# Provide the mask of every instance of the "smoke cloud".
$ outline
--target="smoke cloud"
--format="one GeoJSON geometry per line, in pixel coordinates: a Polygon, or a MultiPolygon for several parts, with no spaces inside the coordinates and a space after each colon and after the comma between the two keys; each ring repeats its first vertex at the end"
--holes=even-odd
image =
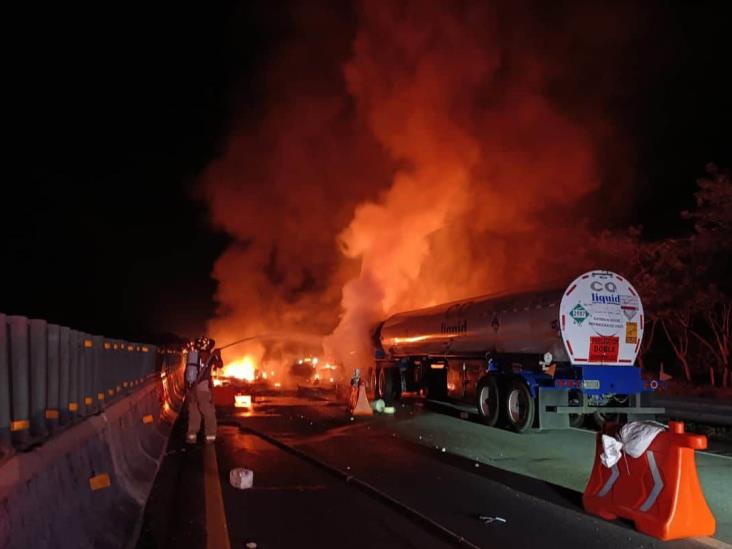
{"type": "MultiPolygon", "coordinates": [[[[270,59],[264,77],[266,97],[259,115],[234,131],[225,151],[208,169],[203,184],[214,222],[235,240],[214,266],[219,310],[209,327],[220,342],[271,330],[331,334],[324,340],[327,353],[349,367],[363,366],[371,356],[370,330],[392,312],[495,291],[514,289],[574,275],[586,259],[581,244],[598,190],[623,187],[607,180],[606,165],[613,164],[615,177],[621,148],[605,146],[616,139],[616,130],[603,110],[608,93],[599,85],[624,48],[618,14],[603,14],[596,8],[538,7],[532,4],[434,1],[363,2],[347,13],[328,5],[291,8],[294,31],[270,59]],[[590,86],[578,83],[577,70],[590,86]]],[[[296,345],[258,347],[259,356],[302,352],[296,345]]],[[[608,194],[604,205],[614,204],[615,194],[608,194]]]]}

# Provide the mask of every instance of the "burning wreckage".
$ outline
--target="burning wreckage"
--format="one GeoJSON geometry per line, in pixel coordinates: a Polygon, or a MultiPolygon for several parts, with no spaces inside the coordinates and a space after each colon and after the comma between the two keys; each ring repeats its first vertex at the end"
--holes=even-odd
{"type": "Polygon", "coordinates": [[[643,337],[644,313],[640,297],[629,281],[610,271],[591,271],[577,278],[565,290],[539,291],[478,297],[393,315],[379,325],[374,332],[375,364],[366,374],[367,388],[374,397],[390,402],[405,392],[418,392],[435,399],[452,399],[476,405],[481,419],[488,425],[504,424],[519,433],[534,427],[556,429],[579,426],[589,414],[600,420],[622,414],[630,420],[645,414],[663,413],[664,409],[641,407],[641,393],[657,390],[659,381],[643,379],[635,361],[643,337]]]}

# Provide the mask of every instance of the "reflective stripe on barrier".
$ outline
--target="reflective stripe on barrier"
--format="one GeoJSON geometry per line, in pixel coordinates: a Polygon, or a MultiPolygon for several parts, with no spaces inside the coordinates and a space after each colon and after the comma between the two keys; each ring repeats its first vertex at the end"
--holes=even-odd
{"type": "Polygon", "coordinates": [[[15,432],[29,429],[31,423],[27,420],[19,420],[17,421],[12,421],[10,425],[10,431],[15,432]]]}
{"type": "Polygon", "coordinates": [[[611,475],[603,487],[598,494],[598,496],[603,497],[607,495],[612,488],[619,477],[619,473],[618,468],[616,463],[611,470],[611,475]]]}
{"type": "Polygon", "coordinates": [[[74,402],[72,402],[68,404],[68,410],[74,412],[78,410],[78,403],[74,402]]]}
{"type": "Polygon", "coordinates": [[[111,485],[111,481],[109,475],[105,473],[92,476],[89,480],[90,488],[94,491],[110,487],[111,485]]]}
{"type": "Polygon", "coordinates": [[[48,419],[58,419],[59,417],[59,411],[54,409],[47,409],[45,412],[45,418],[48,419]]]}
{"type": "Polygon", "coordinates": [[[664,484],[661,478],[655,459],[653,452],[649,450],[646,453],[648,463],[654,482],[654,487],[646,500],[639,509],[640,511],[644,512],[648,511],[655,502],[657,498],[664,486],[664,484]]]}

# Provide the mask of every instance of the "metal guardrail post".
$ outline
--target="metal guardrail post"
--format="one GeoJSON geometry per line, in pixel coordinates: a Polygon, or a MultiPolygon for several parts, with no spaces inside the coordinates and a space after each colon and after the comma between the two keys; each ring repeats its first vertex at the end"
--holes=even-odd
{"type": "Polygon", "coordinates": [[[92,380],[91,361],[91,341],[88,333],[80,332],[80,370],[81,374],[80,379],[80,410],[84,418],[92,413],[93,401],[91,397],[91,393],[90,388],[92,380]]]}
{"type": "Polygon", "coordinates": [[[70,328],[63,326],[59,330],[59,421],[62,425],[70,422],[70,413],[69,409],[71,381],[70,362],[70,328]]]}
{"type": "Polygon", "coordinates": [[[52,431],[57,428],[59,421],[60,373],[60,326],[53,324],[47,324],[47,395],[45,415],[46,423],[47,427],[52,431]]]}
{"type": "Polygon", "coordinates": [[[94,378],[93,395],[97,409],[103,410],[106,398],[105,392],[104,373],[104,364],[103,360],[104,356],[104,337],[97,335],[92,336],[93,352],[93,360],[94,378]]]}
{"type": "Polygon", "coordinates": [[[47,321],[40,319],[30,319],[29,324],[30,352],[30,409],[31,435],[35,438],[41,438],[48,435],[45,416],[47,395],[47,321]]]}
{"type": "Polygon", "coordinates": [[[70,373],[69,396],[69,402],[67,408],[69,413],[69,417],[71,421],[75,420],[79,414],[80,375],[79,356],[79,333],[72,329],[69,336],[69,369],[70,373]]]}
{"type": "Polygon", "coordinates": [[[113,350],[112,357],[112,376],[110,388],[112,394],[112,398],[116,398],[121,386],[122,355],[121,352],[121,342],[118,340],[113,340],[112,349],[113,350]]]}
{"type": "Polygon", "coordinates": [[[16,447],[26,446],[30,441],[30,404],[29,400],[30,386],[28,318],[20,316],[8,316],[10,339],[11,408],[11,434],[13,442],[16,447]]]}
{"type": "Polygon", "coordinates": [[[9,447],[12,443],[10,434],[11,412],[10,389],[9,350],[8,328],[6,315],[0,313],[0,456],[4,455],[3,448],[9,447]]]}

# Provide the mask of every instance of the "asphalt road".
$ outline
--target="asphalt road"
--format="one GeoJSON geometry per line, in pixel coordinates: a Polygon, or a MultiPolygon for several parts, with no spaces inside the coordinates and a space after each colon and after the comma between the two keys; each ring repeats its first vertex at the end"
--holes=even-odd
{"type": "MultiPolygon", "coordinates": [[[[215,448],[216,476],[230,547],[243,547],[252,542],[259,547],[422,547],[461,546],[492,547],[519,546],[532,547],[582,546],[592,547],[701,547],[697,540],[662,543],[639,533],[625,522],[608,522],[585,514],[572,476],[556,465],[559,439],[539,435],[538,441],[487,427],[408,403],[398,408],[397,415],[350,419],[340,402],[283,396],[261,398],[252,411],[223,410],[219,412],[222,423],[215,448]],[[254,489],[242,491],[230,486],[227,473],[236,466],[254,470],[254,489]]],[[[172,439],[147,508],[139,548],[211,546],[209,496],[202,472],[206,468],[205,447],[183,447],[180,424],[172,439]]],[[[576,460],[564,458],[576,470],[576,460]]],[[[583,433],[568,436],[582,439],[583,433]]]]}

